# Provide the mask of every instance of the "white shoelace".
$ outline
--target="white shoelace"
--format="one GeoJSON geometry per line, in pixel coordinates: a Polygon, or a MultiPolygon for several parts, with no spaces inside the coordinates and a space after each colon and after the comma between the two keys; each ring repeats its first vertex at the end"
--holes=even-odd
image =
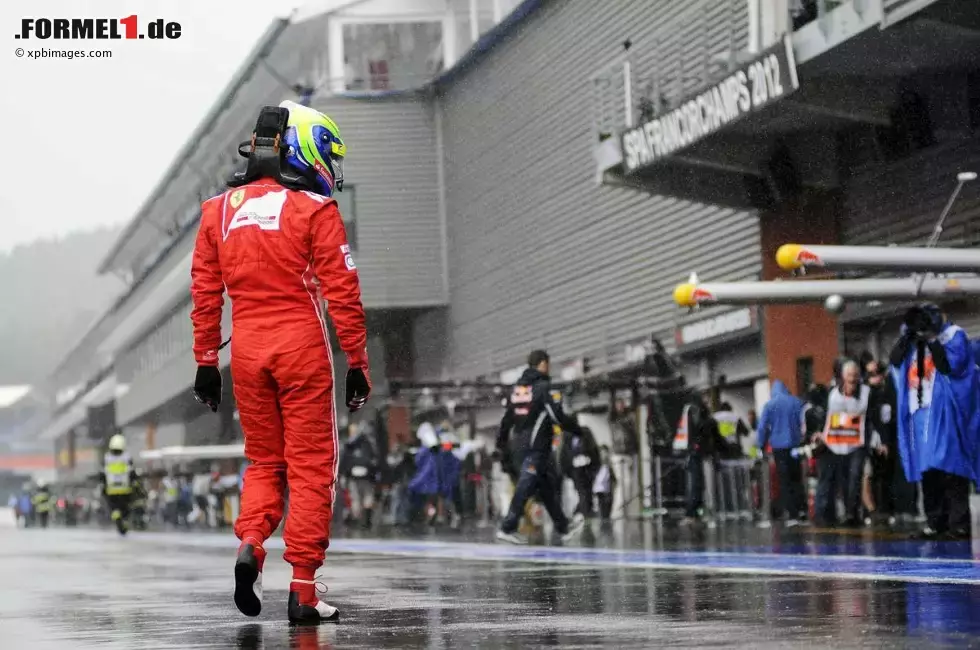
{"type": "Polygon", "coordinates": [[[313,585],[318,598],[327,594],[328,588],[321,576],[317,576],[314,580],[291,579],[291,583],[313,585]]]}

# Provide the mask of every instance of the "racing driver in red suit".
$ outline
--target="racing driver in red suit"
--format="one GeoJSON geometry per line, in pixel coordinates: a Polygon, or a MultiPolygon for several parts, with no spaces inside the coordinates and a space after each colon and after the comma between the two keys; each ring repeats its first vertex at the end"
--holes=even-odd
{"type": "Polygon", "coordinates": [[[239,152],[249,158],[248,168],[229,183],[231,189],[204,202],[192,266],[194,352],[198,367],[195,389],[197,399],[216,411],[222,395],[218,359],[223,293],[226,289],[232,303],[231,372],[248,461],[235,533],[241,541],[236,567],[235,603],[245,615],[256,616],[261,612],[261,574],[266,554],[263,545],[283,519],[285,487],[289,487],[290,503],[284,531],[285,559],[293,568],[287,615],[292,623],[316,623],[339,620],[339,610],[323,602],[316,593],[315,573],[324,561],[335,497],[339,449],[333,385],[333,357],[323,311],[324,300],[348,364],[346,404],[353,411],[364,405],[370,392],[365,323],[358,278],[333,192],[342,188],[344,146],[336,124],[323,113],[286,101],[280,106],[262,110],[251,142],[243,144],[239,152]]]}

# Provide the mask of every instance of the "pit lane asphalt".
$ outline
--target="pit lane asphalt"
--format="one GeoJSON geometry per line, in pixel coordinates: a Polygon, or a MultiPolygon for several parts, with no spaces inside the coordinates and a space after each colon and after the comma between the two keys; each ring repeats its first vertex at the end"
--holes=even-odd
{"type": "Polygon", "coordinates": [[[265,575],[265,608],[257,620],[239,615],[231,600],[235,541],[230,535],[187,532],[132,534],[123,540],[107,529],[0,529],[0,649],[145,648],[523,648],[798,647],[871,648],[980,647],[980,564],[963,548],[950,545],[951,552],[897,552],[895,547],[856,557],[847,540],[823,554],[814,546],[720,550],[680,550],[511,548],[436,539],[336,540],[322,573],[330,589],[328,600],[342,609],[340,625],[294,629],[284,621],[289,569],[281,560],[281,540],[271,540],[265,575]],[[793,567],[826,556],[827,571],[793,571],[793,567]],[[866,560],[861,573],[832,570],[866,560]],[[917,570],[905,577],[891,572],[909,565],[917,570]],[[793,566],[780,565],[789,556],[793,566]]]}

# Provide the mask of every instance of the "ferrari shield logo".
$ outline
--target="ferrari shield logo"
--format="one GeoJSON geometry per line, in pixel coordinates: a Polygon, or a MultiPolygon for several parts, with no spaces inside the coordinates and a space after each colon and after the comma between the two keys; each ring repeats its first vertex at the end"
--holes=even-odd
{"type": "Polygon", "coordinates": [[[233,209],[237,209],[241,205],[243,200],[245,196],[245,191],[240,189],[235,191],[230,198],[230,204],[233,209]]]}

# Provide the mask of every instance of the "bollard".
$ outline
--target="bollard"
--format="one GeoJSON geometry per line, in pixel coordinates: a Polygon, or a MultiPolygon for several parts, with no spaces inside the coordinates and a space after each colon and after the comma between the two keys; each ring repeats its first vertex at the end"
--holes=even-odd
{"type": "Polygon", "coordinates": [[[716,499],[716,517],[719,522],[727,519],[728,513],[727,492],[728,488],[727,481],[727,468],[724,461],[718,461],[715,466],[714,474],[717,480],[716,499]]]}
{"type": "Polygon", "coordinates": [[[725,519],[729,520],[738,519],[738,490],[736,486],[735,473],[737,469],[735,465],[736,461],[726,461],[722,463],[722,481],[724,485],[724,494],[722,504],[725,510],[725,519]]]}
{"type": "Polygon", "coordinates": [[[729,497],[726,501],[726,519],[731,520],[737,520],[739,515],[740,494],[739,490],[738,471],[737,461],[730,461],[726,468],[726,487],[729,497]]]}
{"type": "Polygon", "coordinates": [[[759,490],[760,494],[760,519],[758,523],[758,528],[769,528],[772,526],[771,519],[771,497],[769,461],[764,458],[759,462],[760,472],[760,486],[759,490]]]}
{"type": "Polygon", "coordinates": [[[653,483],[654,491],[654,515],[661,516],[667,514],[667,510],[663,506],[663,493],[662,470],[662,460],[660,455],[656,455],[654,459],[654,479],[653,483]]]}
{"type": "Polygon", "coordinates": [[[715,476],[715,467],[712,461],[707,459],[703,461],[703,467],[705,484],[704,488],[705,502],[705,514],[704,519],[709,529],[716,527],[716,519],[717,507],[715,501],[715,495],[716,485],[715,476]]]}
{"type": "Polygon", "coordinates": [[[480,506],[482,509],[481,517],[477,524],[477,528],[485,528],[490,525],[489,516],[489,483],[484,476],[480,481],[479,486],[479,496],[480,506]]]}
{"type": "Polygon", "coordinates": [[[718,520],[721,521],[728,518],[728,470],[726,462],[718,460],[715,470],[715,474],[718,482],[717,497],[717,507],[716,511],[718,520]]]}
{"type": "Polygon", "coordinates": [[[739,493],[741,495],[739,505],[739,511],[740,518],[744,521],[752,521],[753,517],[752,512],[752,491],[751,470],[753,462],[749,460],[741,460],[738,467],[739,493]]]}
{"type": "Polygon", "coordinates": [[[387,509],[383,518],[382,523],[389,526],[395,525],[398,521],[398,496],[395,491],[398,490],[399,485],[390,485],[387,490],[388,494],[388,498],[381,501],[386,505],[387,509]]]}

